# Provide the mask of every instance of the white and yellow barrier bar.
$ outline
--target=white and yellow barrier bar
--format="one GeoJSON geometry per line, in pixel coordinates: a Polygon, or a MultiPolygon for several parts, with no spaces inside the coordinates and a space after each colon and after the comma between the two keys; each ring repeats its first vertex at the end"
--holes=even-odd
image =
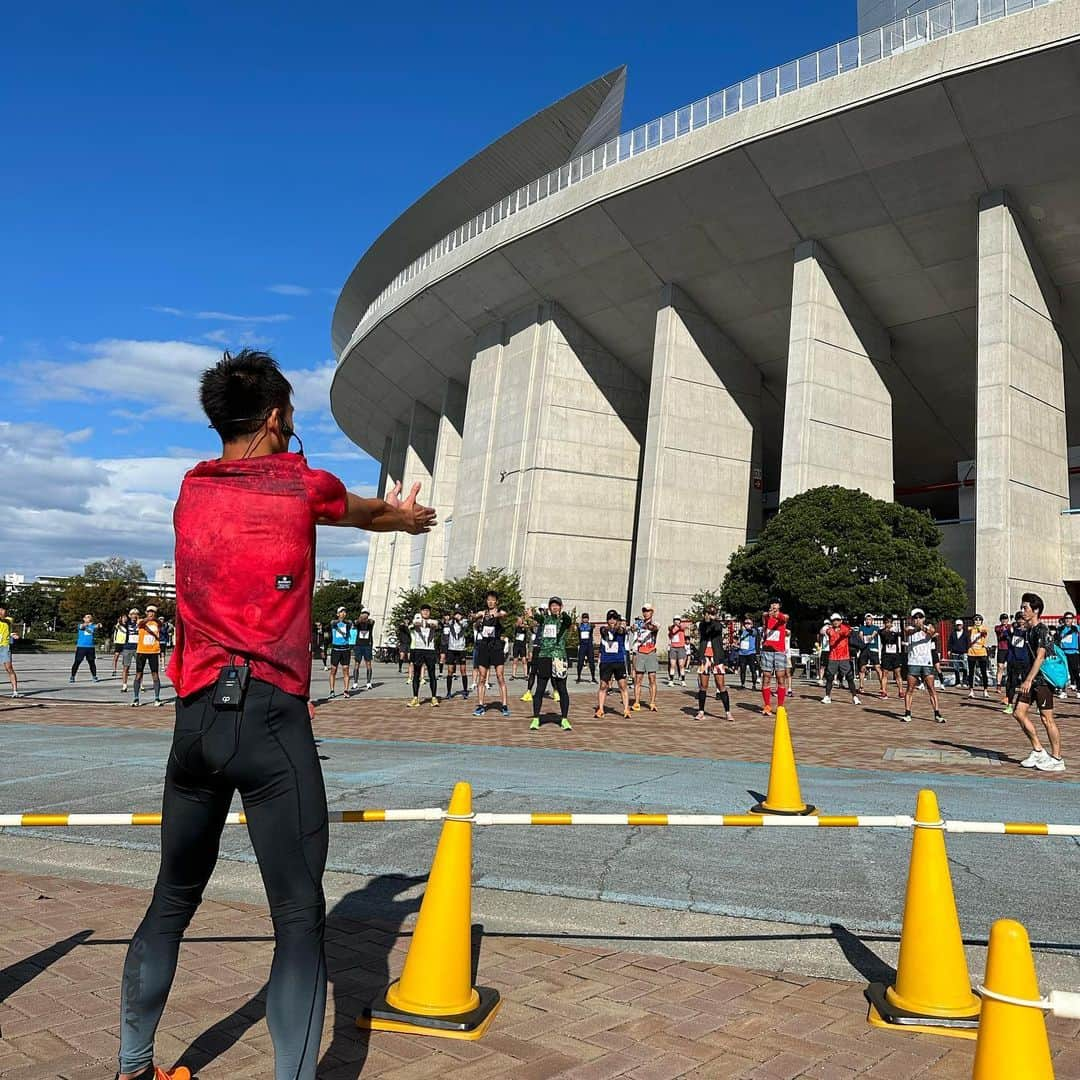
{"type": "MultiPolygon", "coordinates": [[[[461,818],[436,807],[417,809],[369,809],[330,811],[330,823],[438,822],[462,819],[478,826],[576,826],[824,828],[913,828],[915,823],[910,815],[868,816],[862,815],[827,815],[793,816],[745,814],[603,813],[599,814],[546,812],[514,813],[476,812],[461,818]]],[[[71,813],[0,814],[0,827],[158,826],[162,822],[160,813],[89,814],[71,813]]],[[[1060,824],[1029,822],[982,822],[946,819],[939,824],[919,827],[940,828],[943,832],[1004,835],[1080,837],[1080,824],[1060,824]]],[[[246,815],[242,812],[227,814],[226,825],[246,825],[246,815]]]]}

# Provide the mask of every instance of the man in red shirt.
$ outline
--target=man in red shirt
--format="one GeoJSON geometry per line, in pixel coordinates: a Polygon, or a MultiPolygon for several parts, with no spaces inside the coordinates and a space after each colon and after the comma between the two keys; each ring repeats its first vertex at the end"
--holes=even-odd
{"type": "Polygon", "coordinates": [[[788,616],[781,612],[779,600],[773,600],[763,615],[763,634],[759,660],[762,676],[763,715],[772,715],[771,703],[772,699],[771,678],[776,675],[778,706],[784,706],[790,678],[788,651],[788,616]]]}
{"type": "Polygon", "coordinates": [[[308,467],[302,453],[288,453],[293,417],[290,384],[267,354],[245,349],[203,373],[199,400],[223,444],[220,458],[198,464],[185,476],[174,512],[177,603],[176,644],[168,672],[177,692],[175,731],[164,786],[160,869],[149,909],[131,941],[124,966],[118,1080],[188,1080],[186,1067],[169,1074],[153,1066],[153,1040],[175,972],[181,937],[196,910],[216,861],[221,832],[235,792],[239,791],[270,906],[276,944],[265,1004],[278,1080],[314,1080],[325,1007],[326,970],[323,946],[325,906],[321,883],[329,841],[326,796],[311,726],[309,635],[315,562],[315,525],[326,524],[380,531],[427,532],[435,523],[434,511],[417,504],[418,484],[403,501],[398,484],[385,499],[363,499],[349,493],[337,477],[308,467]]]}
{"type": "Polygon", "coordinates": [[[824,703],[831,703],[831,690],[837,675],[846,684],[852,696],[852,703],[858,706],[861,702],[856,693],[851,654],[851,628],[837,612],[830,616],[830,625],[826,632],[829,645],[829,658],[826,676],[824,703]]]}

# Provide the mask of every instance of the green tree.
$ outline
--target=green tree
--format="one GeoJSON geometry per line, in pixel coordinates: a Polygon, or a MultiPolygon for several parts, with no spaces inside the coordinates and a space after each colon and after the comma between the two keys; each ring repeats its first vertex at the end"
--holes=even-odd
{"type": "Polygon", "coordinates": [[[12,591],[8,600],[8,614],[15,622],[23,625],[29,634],[34,630],[50,629],[59,612],[60,597],[56,592],[43,588],[38,582],[12,591]]]}
{"type": "Polygon", "coordinates": [[[968,609],[964,579],[947,566],[938,550],[942,534],[926,512],[879,500],[864,493],[835,485],[810,490],[784,501],[755,544],[741,547],[732,555],[720,593],[722,608],[736,615],[761,612],[772,597],[798,622],[818,622],[834,609],[854,619],[868,611],[878,613],[904,612],[917,603],[933,619],[960,615],[968,609]]]}
{"type": "Polygon", "coordinates": [[[690,606],[683,616],[696,624],[703,620],[705,607],[712,605],[716,607],[718,611],[722,612],[724,608],[721,602],[720,592],[714,590],[706,589],[700,591],[692,596],[690,606]]]}
{"type": "MultiPolygon", "coordinates": [[[[59,612],[63,631],[71,635],[84,614],[91,613],[102,628],[101,634],[110,635],[118,618],[134,607],[144,610],[146,604],[154,601],[144,597],[133,583],[120,579],[94,579],[81,575],[69,579],[59,599],[59,612]]],[[[163,605],[158,603],[159,613],[166,616],[163,605]]]]}
{"type": "Polygon", "coordinates": [[[94,561],[85,565],[82,577],[89,581],[103,582],[117,580],[129,583],[145,582],[148,578],[140,562],[133,560],[126,560],[117,554],[102,560],[94,561]]]}
{"type": "Polygon", "coordinates": [[[312,620],[315,624],[320,622],[325,626],[333,620],[338,607],[345,607],[350,618],[356,619],[362,607],[363,582],[356,582],[340,579],[323,584],[314,593],[312,607],[312,620]]]}
{"type": "Polygon", "coordinates": [[[391,611],[389,632],[402,623],[409,623],[422,604],[429,603],[435,616],[451,613],[455,606],[460,606],[467,615],[484,608],[485,593],[493,588],[500,596],[500,605],[512,618],[522,614],[524,609],[518,574],[494,567],[483,570],[473,567],[462,577],[441,582],[436,582],[400,591],[398,600],[391,611]]]}

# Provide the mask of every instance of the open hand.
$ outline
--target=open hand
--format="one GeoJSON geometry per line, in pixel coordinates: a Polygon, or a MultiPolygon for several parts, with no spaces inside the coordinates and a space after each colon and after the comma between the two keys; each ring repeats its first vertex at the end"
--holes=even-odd
{"type": "Polygon", "coordinates": [[[421,487],[419,482],[414,483],[408,495],[403,501],[400,497],[402,485],[399,481],[385,497],[387,504],[398,511],[400,521],[399,530],[414,535],[426,533],[436,524],[436,511],[432,508],[423,506],[416,501],[421,487]]]}

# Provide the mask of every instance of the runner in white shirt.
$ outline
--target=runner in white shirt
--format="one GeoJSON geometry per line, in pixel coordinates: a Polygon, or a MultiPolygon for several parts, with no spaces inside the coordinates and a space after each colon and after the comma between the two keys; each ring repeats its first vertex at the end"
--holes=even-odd
{"type": "Polygon", "coordinates": [[[654,620],[654,609],[649,603],[642,606],[642,615],[640,620],[636,621],[633,633],[634,653],[634,696],[633,711],[640,711],[641,707],[640,699],[642,684],[647,674],[649,682],[649,711],[658,711],[656,703],[658,666],[657,639],[659,627],[654,620]]]}
{"type": "Polygon", "coordinates": [[[911,610],[912,623],[903,629],[907,652],[907,686],[905,694],[905,713],[901,721],[911,723],[911,703],[914,691],[920,680],[925,684],[934,713],[934,719],[940,724],[946,723],[939,710],[939,701],[934,678],[935,672],[933,654],[938,631],[926,623],[925,614],[921,608],[911,610]]]}
{"type": "Polygon", "coordinates": [[[457,606],[449,622],[443,627],[449,631],[446,637],[446,698],[453,697],[453,681],[455,673],[460,673],[463,698],[467,700],[469,696],[468,673],[468,647],[467,640],[469,625],[461,608],[457,606]]]}

